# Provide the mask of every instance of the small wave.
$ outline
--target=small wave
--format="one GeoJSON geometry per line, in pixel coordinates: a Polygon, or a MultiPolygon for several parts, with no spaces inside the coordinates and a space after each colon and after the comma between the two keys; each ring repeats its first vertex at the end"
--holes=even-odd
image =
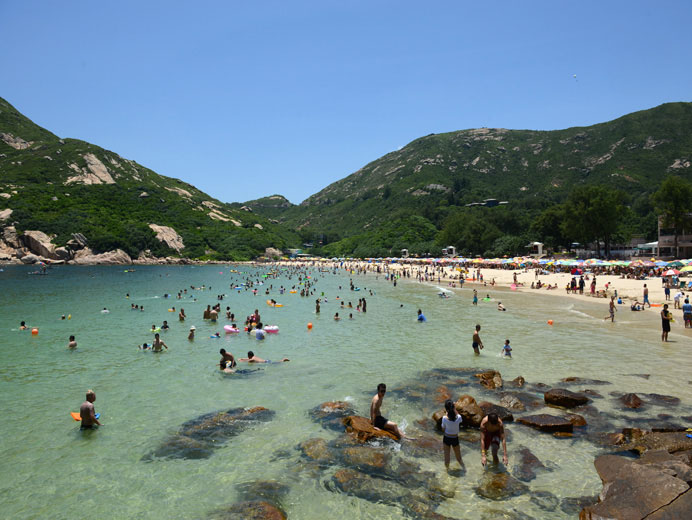
{"type": "Polygon", "coordinates": [[[594,318],[590,315],[581,311],[574,309],[572,305],[566,310],[570,313],[578,315],[587,318],[592,319],[594,318]]]}
{"type": "Polygon", "coordinates": [[[355,399],[351,396],[346,396],[344,399],[345,402],[353,402],[354,400],[355,399]]]}

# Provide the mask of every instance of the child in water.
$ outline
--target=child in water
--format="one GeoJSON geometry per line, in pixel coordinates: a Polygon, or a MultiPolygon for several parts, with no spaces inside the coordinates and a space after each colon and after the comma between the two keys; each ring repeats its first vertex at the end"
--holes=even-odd
{"type": "Polygon", "coordinates": [[[510,340],[506,338],[502,351],[502,355],[505,357],[511,358],[512,356],[511,355],[512,349],[510,345],[510,340]]]}

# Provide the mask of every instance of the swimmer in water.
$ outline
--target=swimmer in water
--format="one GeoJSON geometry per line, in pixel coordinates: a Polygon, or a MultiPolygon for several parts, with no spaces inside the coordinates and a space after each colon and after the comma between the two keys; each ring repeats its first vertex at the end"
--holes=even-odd
{"type": "Polygon", "coordinates": [[[168,348],[166,344],[160,338],[160,337],[159,333],[156,333],[154,337],[154,341],[152,345],[152,351],[155,352],[162,352],[162,348],[160,347],[165,347],[167,351],[169,349],[168,348]]]}
{"type": "Polygon", "coordinates": [[[109,311],[105,306],[101,312],[102,313],[109,313],[109,311]]]}
{"type": "Polygon", "coordinates": [[[511,358],[512,356],[511,354],[512,350],[509,339],[506,339],[502,351],[502,355],[505,357],[511,358]]]}
{"type": "Polygon", "coordinates": [[[74,335],[71,335],[69,338],[68,348],[72,349],[77,348],[77,343],[74,335]]]}
{"type": "Polygon", "coordinates": [[[506,311],[506,309],[502,304],[501,302],[498,302],[497,309],[499,311],[506,311]]]}
{"type": "MultiPolygon", "coordinates": [[[[247,358],[240,358],[237,360],[241,362],[256,363],[271,363],[271,361],[263,359],[255,355],[252,351],[248,351],[247,358]]],[[[291,361],[287,358],[282,358],[280,362],[286,362],[291,361]]]]}
{"type": "Polygon", "coordinates": [[[195,326],[191,326],[190,329],[188,337],[188,340],[192,341],[193,339],[194,341],[195,334],[195,330],[196,330],[195,326]]]}
{"type": "Polygon", "coordinates": [[[86,398],[85,402],[81,404],[80,408],[81,424],[81,429],[96,429],[96,427],[102,425],[95,416],[95,411],[93,403],[95,400],[95,394],[92,390],[88,390],[86,394],[86,398]]]}
{"type": "Polygon", "coordinates": [[[144,343],[138,348],[141,350],[150,350],[150,345],[146,343],[144,343]]]}
{"type": "Polygon", "coordinates": [[[25,323],[25,321],[21,321],[20,325],[19,330],[27,330],[28,328],[25,323]]]}

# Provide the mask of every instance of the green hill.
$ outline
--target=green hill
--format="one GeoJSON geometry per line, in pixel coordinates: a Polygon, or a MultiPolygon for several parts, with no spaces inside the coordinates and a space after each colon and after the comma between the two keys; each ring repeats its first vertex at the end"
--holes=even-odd
{"type": "MultiPolygon", "coordinates": [[[[565,201],[572,190],[579,186],[596,185],[620,190],[625,193],[629,210],[627,224],[621,236],[639,234],[654,238],[657,222],[648,198],[667,175],[674,174],[692,180],[692,103],[669,103],[651,109],[630,114],[606,123],[553,131],[515,130],[482,128],[425,136],[368,164],[356,172],[314,194],[299,205],[271,209],[271,217],[301,231],[304,237],[317,237],[330,246],[324,249],[326,254],[347,254],[355,251],[352,240],[334,244],[345,238],[359,237],[359,241],[380,242],[377,251],[396,252],[402,241],[386,239],[391,223],[413,216],[420,216],[441,232],[454,220],[485,220],[495,241],[503,237],[540,238],[530,231],[532,222],[547,208],[565,201]],[[491,208],[465,206],[489,198],[507,201],[508,205],[491,208]]],[[[488,244],[473,243],[474,239],[439,234],[436,248],[451,239],[470,253],[488,252],[488,244]]],[[[426,232],[417,237],[416,242],[429,243],[426,232]]],[[[255,208],[256,212],[269,215],[261,205],[255,208]]]]}
{"type": "Polygon", "coordinates": [[[153,254],[229,260],[246,260],[263,254],[266,247],[282,248],[298,244],[300,240],[297,234],[248,210],[242,210],[215,199],[182,181],[163,176],[115,153],[86,142],[73,139],[62,139],[37,125],[21,114],[4,99],[0,98],[0,212],[12,210],[3,224],[14,223],[18,231],[39,230],[55,236],[53,243],[59,246],[65,244],[73,233],[81,233],[86,236],[90,248],[97,252],[121,248],[135,258],[139,252],[149,248],[153,254]],[[177,252],[158,239],[151,225],[172,227],[183,240],[184,248],[177,252]]]}

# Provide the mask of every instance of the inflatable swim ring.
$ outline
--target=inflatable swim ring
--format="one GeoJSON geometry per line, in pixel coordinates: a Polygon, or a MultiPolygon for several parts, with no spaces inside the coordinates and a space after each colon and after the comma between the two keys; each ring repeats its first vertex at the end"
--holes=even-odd
{"type": "Polygon", "coordinates": [[[224,329],[227,334],[234,333],[238,333],[241,331],[237,328],[234,328],[230,325],[226,325],[225,324],[224,329]]]}
{"type": "Polygon", "coordinates": [[[279,331],[279,327],[275,325],[264,326],[264,331],[268,333],[278,333],[279,331]]]}
{"type": "Polygon", "coordinates": [[[149,329],[149,332],[156,333],[160,332],[162,328],[158,327],[154,329],[149,329]]]}
{"type": "MultiPolygon", "coordinates": [[[[70,414],[75,421],[81,421],[81,416],[79,412],[71,412],[70,414]]],[[[96,420],[100,418],[100,413],[96,413],[95,416],[96,420]]]]}

